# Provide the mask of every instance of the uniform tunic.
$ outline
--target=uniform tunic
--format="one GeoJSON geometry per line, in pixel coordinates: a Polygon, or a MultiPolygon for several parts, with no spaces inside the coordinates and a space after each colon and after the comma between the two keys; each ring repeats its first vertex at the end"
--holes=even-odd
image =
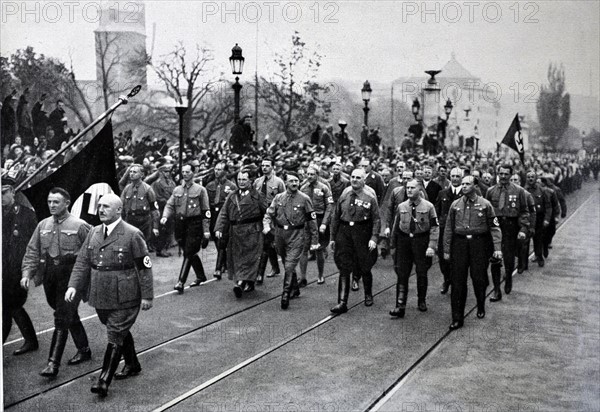
{"type": "Polygon", "coordinates": [[[34,279],[35,285],[43,284],[47,301],[54,310],[54,321],[57,328],[65,329],[80,321],[77,309],[81,297],[77,295],[73,303],[66,302],[64,298],[72,268],[91,227],[88,223],[68,213],[58,218],[52,216],[45,219],[39,223],[30,240],[22,263],[23,278],[34,279]]]}
{"type": "Polygon", "coordinates": [[[450,262],[443,258],[443,245],[444,233],[447,217],[451,206],[454,201],[462,196],[461,188],[450,186],[449,188],[441,190],[435,205],[440,227],[439,231],[438,250],[438,258],[440,269],[444,277],[444,281],[449,283],[451,274],[450,269],[450,262]]]}
{"type": "Polygon", "coordinates": [[[227,247],[227,266],[230,279],[237,281],[255,281],[258,274],[259,262],[263,247],[263,226],[262,222],[265,211],[264,204],[260,194],[253,188],[246,190],[236,189],[228,195],[216,221],[215,230],[228,235],[229,239],[227,247]]]}
{"type": "Polygon", "coordinates": [[[148,241],[150,239],[152,229],[158,229],[159,225],[159,206],[157,202],[155,193],[150,185],[140,180],[138,183],[131,183],[126,186],[121,195],[121,199],[123,203],[123,219],[134,226],[141,230],[148,241]]]}
{"type": "Polygon", "coordinates": [[[494,251],[500,250],[502,237],[499,223],[492,206],[484,197],[477,196],[471,201],[466,195],[453,202],[447,220],[444,233],[444,253],[449,253],[451,258],[452,278],[451,301],[453,321],[462,321],[464,317],[464,311],[467,295],[467,280],[470,273],[476,298],[479,305],[484,305],[486,289],[489,283],[487,272],[490,257],[494,251]]]}
{"type": "Polygon", "coordinates": [[[331,234],[332,239],[335,243],[334,259],[338,268],[347,272],[356,272],[357,277],[370,271],[376,260],[376,251],[371,252],[368,248],[369,241],[377,241],[381,223],[378,204],[376,197],[372,190],[361,189],[357,192],[350,187],[345,190],[337,203],[332,217],[331,234]]]}
{"type": "Polygon", "coordinates": [[[332,177],[329,182],[331,189],[332,196],[334,203],[336,203],[344,190],[350,185],[350,181],[341,175],[337,177],[332,177]]]}
{"type": "Polygon", "coordinates": [[[236,184],[226,178],[222,183],[215,179],[206,184],[206,190],[208,195],[211,212],[211,220],[210,224],[211,234],[214,238],[215,225],[219,214],[223,206],[228,195],[237,189],[236,184]]]}
{"type": "MultiPolygon", "coordinates": [[[[319,232],[318,235],[320,249],[324,249],[328,246],[330,239],[330,235],[331,215],[334,202],[329,186],[319,181],[315,181],[314,183],[307,182],[301,187],[300,191],[308,196],[312,202],[317,221],[316,224],[318,229],[323,224],[327,226],[327,227],[324,233],[319,232]]],[[[305,252],[310,248],[310,237],[307,235],[305,245],[305,252]]]]}
{"type": "Polygon", "coordinates": [[[87,236],[77,257],[69,282],[68,287],[73,287],[97,312],[101,321],[107,328],[109,343],[121,345],[135,321],[139,312],[142,299],[153,300],[153,281],[152,266],[144,238],[140,230],[122,220],[114,228],[108,237],[104,239],[104,225],[95,226],[87,236]]]}

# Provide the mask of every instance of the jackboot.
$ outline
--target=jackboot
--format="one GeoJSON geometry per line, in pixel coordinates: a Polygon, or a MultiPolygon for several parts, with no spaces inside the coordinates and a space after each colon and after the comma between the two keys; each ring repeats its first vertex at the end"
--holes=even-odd
{"type": "Polygon", "coordinates": [[[194,287],[199,286],[202,282],[206,282],[207,280],[203,266],[203,265],[198,255],[195,255],[190,258],[191,264],[193,268],[196,275],[196,279],[190,284],[190,287],[194,287]]]}
{"type": "Polygon", "coordinates": [[[81,322],[79,321],[70,326],[69,330],[76,347],[78,349],[77,354],[66,363],[69,365],[75,365],[81,363],[85,361],[91,360],[91,349],[90,351],[87,335],[83,326],[81,322]]]}
{"type": "Polygon", "coordinates": [[[258,273],[257,278],[257,284],[262,284],[263,282],[264,277],[266,269],[266,266],[268,262],[268,254],[264,251],[263,251],[260,256],[258,268],[257,273],[258,273]]]}
{"type": "Polygon", "coordinates": [[[18,349],[13,352],[13,355],[17,356],[32,351],[37,350],[39,346],[37,338],[34,327],[29,316],[23,307],[13,312],[13,317],[24,339],[24,344],[18,349]]]}
{"type": "Polygon", "coordinates": [[[180,271],[178,282],[174,288],[174,290],[177,290],[179,294],[183,294],[184,290],[184,285],[187,279],[191,265],[191,261],[188,257],[184,257],[180,271]]]}
{"type": "Polygon", "coordinates": [[[221,278],[221,274],[223,270],[225,265],[225,263],[224,265],[226,253],[225,255],[225,250],[221,249],[217,249],[217,255],[215,267],[215,273],[214,277],[218,280],[222,279],[221,278]]]}
{"type": "Polygon", "coordinates": [[[136,352],[133,338],[131,333],[129,332],[125,339],[123,343],[122,352],[125,363],[121,371],[114,374],[114,379],[119,380],[125,379],[130,376],[138,375],[142,371],[141,366],[138,360],[136,352]]]}
{"type": "Polygon", "coordinates": [[[491,266],[491,274],[493,286],[493,294],[490,298],[490,302],[496,302],[502,300],[501,286],[500,288],[501,278],[501,270],[502,266],[499,264],[494,264],[494,262],[491,266]]]}
{"type": "Polygon", "coordinates": [[[364,274],[363,277],[363,283],[364,287],[365,297],[364,305],[369,307],[373,305],[372,286],[373,277],[372,279],[372,274],[369,270],[369,272],[364,274]]]}
{"type": "Polygon", "coordinates": [[[54,332],[52,337],[47,367],[40,372],[40,375],[46,377],[53,377],[57,376],[62,357],[68,336],[68,330],[56,328],[54,332]]]}
{"type": "Polygon", "coordinates": [[[292,280],[290,298],[291,299],[295,298],[300,296],[301,292],[300,291],[300,287],[301,283],[298,281],[298,277],[296,272],[295,270],[292,276],[292,280]]]}
{"type": "Polygon", "coordinates": [[[511,293],[512,289],[512,273],[506,273],[505,283],[504,288],[504,290],[507,295],[511,293]]]}
{"type": "Polygon", "coordinates": [[[284,275],[283,293],[281,299],[281,309],[286,310],[289,306],[289,302],[292,289],[293,285],[292,286],[294,275],[295,277],[295,272],[290,272],[286,271],[284,275]]]}
{"type": "Polygon", "coordinates": [[[333,313],[341,314],[347,312],[347,306],[349,294],[350,287],[349,276],[348,274],[344,275],[340,273],[338,283],[338,304],[329,310],[333,313]]]}
{"type": "Polygon", "coordinates": [[[392,316],[395,317],[403,318],[405,314],[406,300],[406,289],[403,284],[398,281],[396,287],[396,304],[395,308],[388,313],[392,316]]]}
{"type": "Polygon", "coordinates": [[[418,310],[422,312],[428,311],[427,310],[426,300],[428,284],[428,280],[427,276],[422,276],[417,275],[417,284],[418,306],[418,310]]]}
{"type": "Polygon", "coordinates": [[[110,385],[121,358],[122,347],[113,343],[108,343],[104,357],[102,369],[98,380],[91,388],[91,393],[96,393],[102,397],[106,397],[108,392],[108,388],[110,385]]]}

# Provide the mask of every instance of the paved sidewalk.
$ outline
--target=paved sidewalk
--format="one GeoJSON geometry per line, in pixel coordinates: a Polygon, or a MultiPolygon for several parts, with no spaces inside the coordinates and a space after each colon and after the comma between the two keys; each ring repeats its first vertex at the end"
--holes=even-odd
{"type": "Polygon", "coordinates": [[[487,317],[483,320],[477,320],[473,313],[466,319],[464,328],[449,335],[413,372],[408,374],[375,408],[385,411],[600,411],[600,194],[597,190],[590,198],[557,233],[550,256],[543,268],[530,263],[530,270],[515,278],[513,292],[498,303],[487,303],[487,317]]]}

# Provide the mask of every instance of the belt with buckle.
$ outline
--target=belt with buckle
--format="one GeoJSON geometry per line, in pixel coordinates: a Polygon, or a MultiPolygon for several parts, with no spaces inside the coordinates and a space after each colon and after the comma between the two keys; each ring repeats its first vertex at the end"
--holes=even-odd
{"type": "Polygon", "coordinates": [[[485,237],[488,236],[488,233],[474,234],[470,234],[466,235],[455,233],[454,235],[459,238],[464,239],[471,240],[476,239],[480,239],[485,237]]]}
{"type": "Polygon", "coordinates": [[[92,268],[99,271],[112,271],[129,270],[134,268],[134,265],[128,265],[123,264],[119,265],[106,265],[102,266],[96,265],[91,265],[92,268]]]}
{"type": "Polygon", "coordinates": [[[372,220],[370,219],[366,220],[360,221],[348,221],[340,220],[340,224],[353,227],[353,226],[358,225],[364,225],[372,223],[372,220]]]}
{"type": "Polygon", "coordinates": [[[200,220],[204,219],[202,215],[198,215],[192,216],[187,217],[183,215],[178,215],[177,218],[177,220],[184,221],[189,221],[191,222],[200,220]]]}
{"type": "Polygon", "coordinates": [[[128,217],[146,217],[150,215],[150,212],[142,212],[131,211],[127,212],[127,214],[128,217]]]}
{"type": "Polygon", "coordinates": [[[275,226],[284,230],[295,230],[302,229],[304,228],[304,224],[300,225],[281,225],[277,223],[276,222],[275,226]]]}
{"type": "Polygon", "coordinates": [[[399,236],[403,237],[416,238],[425,237],[430,235],[430,231],[418,233],[406,233],[402,231],[398,231],[399,236]]]}
{"type": "Polygon", "coordinates": [[[260,222],[262,221],[262,217],[254,217],[256,218],[251,218],[239,220],[240,221],[232,220],[230,223],[232,226],[244,224],[255,223],[260,222]]]}
{"type": "Polygon", "coordinates": [[[74,264],[76,260],[76,256],[60,256],[56,257],[47,257],[46,262],[48,262],[50,265],[57,266],[73,265],[74,264]]]}

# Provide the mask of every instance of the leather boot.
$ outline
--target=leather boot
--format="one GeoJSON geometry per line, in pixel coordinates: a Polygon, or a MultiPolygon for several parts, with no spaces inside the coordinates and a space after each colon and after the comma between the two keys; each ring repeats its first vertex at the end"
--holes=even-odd
{"type": "Polygon", "coordinates": [[[426,275],[425,276],[421,275],[417,275],[417,284],[418,306],[418,310],[423,312],[427,311],[426,299],[427,293],[428,283],[428,279],[426,275]]]}
{"type": "Polygon", "coordinates": [[[186,257],[184,257],[180,271],[178,282],[174,288],[174,290],[177,290],[179,294],[183,294],[184,290],[184,285],[187,279],[191,265],[191,260],[186,257]]]}
{"type": "Polygon", "coordinates": [[[75,356],[66,363],[69,365],[75,365],[81,363],[85,361],[91,360],[91,349],[90,351],[87,335],[83,326],[79,320],[77,323],[71,325],[69,329],[73,340],[78,350],[75,356]]]}
{"type": "Polygon", "coordinates": [[[289,307],[289,302],[292,289],[292,284],[295,273],[293,273],[286,271],[284,275],[284,280],[283,291],[281,301],[281,307],[284,311],[285,310],[289,307]]]}
{"type": "Polygon", "coordinates": [[[501,280],[501,268],[502,268],[501,264],[494,264],[494,262],[491,266],[491,274],[493,286],[493,294],[490,298],[490,302],[496,302],[502,300],[502,295],[500,286],[501,280]]]}
{"type": "Polygon", "coordinates": [[[122,347],[113,343],[108,343],[105,354],[101,373],[97,381],[91,388],[91,392],[97,394],[102,397],[106,397],[108,392],[108,388],[110,385],[115,372],[121,359],[122,347]]]}
{"type": "Polygon", "coordinates": [[[194,287],[198,286],[203,282],[207,281],[204,270],[203,265],[198,255],[195,255],[190,258],[191,265],[193,268],[196,275],[196,279],[190,284],[190,287],[194,287]]]}
{"type": "Polygon", "coordinates": [[[220,274],[224,268],[225,252],[222,248],[217,250],[217,255],[215,267],[215,278],[219,279],[219,281],[221,277],[220,274]],[[217,271],[219,274],[219,276],[216,275],[217,271]]]}
{"type": "Polygon", "coordinates": [[[504,290],[507,295],[511,293],[512,289],[512,273],[506,273],[506,277],[505,281],[504,290]]]}
{"type": "Polygon", "coordinates": [[[130,331],[123,342],[122,352],[125,363],[121,371],[114,374],[114,379],[119,380],[125,379],[130,376],[138,375],[141,371],[141,366],[138,360],[136,352],[133,338],[130,331]]]}
{"type": "Polygon", "coordinates": [[[396,304],[395,308],[388,313],[392,316],[395,317],[403,318],[405,314],[406,300],[406,291],[404,286],[398,280],[396,287],[396,304]]]}
{"type": "Polygon", "coordinates": [[[32,351],[37,350],[39,346],[37,338],[34,327],[29,316],[23,307],[13,312],[13,317],[24,339],[24,344],[18,349],[13,352],[13,355],[17,356],[32,351]]]}
{"type": "Polygon", "coordinates": [[[46,377],[53,377],[57,376],[62,357],[68,336],[68,330],[56,328],[54,332],[52,337],[47,367],[40,372],[40,375],[46,377]]]}
{"type": "Polygon", "coordinates": [[[301,292],[300,291],[300,282],[298,281],[298,277],[296,272],[294,271],[293,275],[292,276],[291,290],[290,295],[290,299],[292,299],[300,296],[301,292]]]}
{"type": "Polygon", "coordinates": [[[364,274],[363,277],[363,283],[364,287],[365,297],[364,305],[369,307],[373,305],[372,286],[372,274],[369,270],[369,272],[364,274]]]}
{"type": "Polygon", "coordinates": [[[268,254],[264,251],[263,251],[260,256],[258,268],[257,273],[258,271],[257,279],[257,283],[260,284],[263,282],[264,277],[266,269],[266,266],[268,262],[268,254]],[[260,282],[258,281],[260,278],[260,282]]]}
{"type": "Polygon", "coordinates": [[[485,317],[485,297],[484,295],[483,299],[478,299],[477,304],[477,315],[476,313],[477,318],[482,319],[485,317]]]}
{"type": "Polygon", "coordinates": [[[347,308],[348,299],[349,295],[350,285],[349,273],[345,275],[340,273],[338,281],[338,304],[334,307],[330,309],[330,312],[339,314],[346,313],[348,309],[347,308]]]}

